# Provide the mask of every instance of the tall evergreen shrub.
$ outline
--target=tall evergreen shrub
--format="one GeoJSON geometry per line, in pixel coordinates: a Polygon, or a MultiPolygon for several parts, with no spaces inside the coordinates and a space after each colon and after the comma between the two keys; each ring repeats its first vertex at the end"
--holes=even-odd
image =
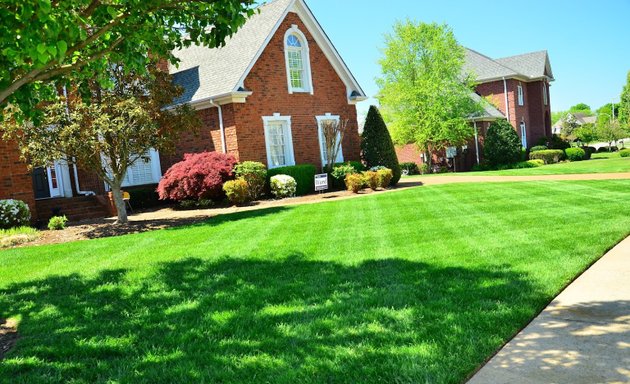
{"type": "Polygon", "coordinates": [[[396,185],[401,176],[401,170],[391,137],[386,125],[377,107],[371,106],[368,112],[361,140],[361,147],[362,157],[368,169],[375,166],[384,166],[392,170],[393,174],[391,185],[396,185]]]}

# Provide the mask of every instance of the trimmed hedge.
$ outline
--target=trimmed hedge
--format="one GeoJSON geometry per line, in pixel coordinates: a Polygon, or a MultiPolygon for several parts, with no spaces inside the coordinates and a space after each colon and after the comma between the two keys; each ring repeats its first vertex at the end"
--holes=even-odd
{"type": "Polygon", "coordinates": [[[583,149],[579,148],[567,148],[565,151],[566,156],[569,161],[581,161],[585,159],[586,153],[583,149]]]}
{"type": "Polygon", "coordinates": [[[614,152],[618,151],[618,147],[616,146],[604,146],[599,148],[598,148],[597,152],[599,153],[608,152],[614,152]]]}
{"type": "Polygon", "coordinates": [[[311,164],[303,164],[299,165],[274,168],[267,171],[267,177],[268,183],[272,176],[283,174],[293,177],[297,183],[296,194],[298,196],[306,195],[314,192],[314,178],[316,173],[316,167],[311,164]]]}
{"type": "Polygon", "coordinates": [[[543,145],[538,145],[536,146],[535,146],[530,149],[530,153],[542,150],[547,150],[548,148],[547,146],[543,145]]]}
{"type": "Polygon", "coordinates": [[[564,158],[565,154],[563,150],[555,149],[551,149],[549,150],[545,150],[533,152],[529,154],[530,160],[534,160],[538,159],[542,160],[547,164],[557,163],[564,158]]]}
{"type": "Polygon", "coordinates": [[[630,157],[630,149],[624,149],[620,151],[619,152],[619,156],[622,157],[630,157]]]}
{"type": "Polygon", "coordinates": [[[591,159],[592,154],[596,152],[596,150],[594,147],[582,146],[584,147],[580,147],[585,151],[585,155],[584,160],[588,160],[591,159]]]}

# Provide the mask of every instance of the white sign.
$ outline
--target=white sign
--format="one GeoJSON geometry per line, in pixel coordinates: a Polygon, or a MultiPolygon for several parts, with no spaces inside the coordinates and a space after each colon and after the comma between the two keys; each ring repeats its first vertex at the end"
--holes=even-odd
{"type": "Polygon", "coordinates": [[[329,189],[328,188],[328,175],[326,174],[316,174],[315,177],[315,191],[320,191],[329,189]]]}

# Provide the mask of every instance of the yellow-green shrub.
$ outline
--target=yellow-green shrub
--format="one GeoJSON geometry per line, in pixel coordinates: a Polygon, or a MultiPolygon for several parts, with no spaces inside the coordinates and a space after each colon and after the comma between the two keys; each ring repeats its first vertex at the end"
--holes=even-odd
{"type": "Polygon", "coordinates": [[[392,180],[393,176],[393,171],[390,169],[386,168],[384,169],[380,169],[376,172],[377,174],[377,184],[379,188],[387,188],[390,184],[392,180]]]}
{"type": "Polygon", "coordinates": [[[346,175],[345,180],[346,187],[348,191],[352,191],[354,193],[358,193],[364,186],[364,179],[363,175],[359,174],[350,174],[346,175]]]}
{"type": "Polygon", "coordinates": [[[240,178],[235,180],[231,180],[224,183],[223,188],[229,201],[233,204],[237,205],[245,203],[249,201],[251,196],[249,188],[249,185],[245,179],[240,178]]]}
{"type": "Polygon", "coordinates": [[[375,190],[378,188],[378,176],[376,171],[366,171],[362,173],[364,180],[365,185],[367,185],[370,189],[375,190]]]}

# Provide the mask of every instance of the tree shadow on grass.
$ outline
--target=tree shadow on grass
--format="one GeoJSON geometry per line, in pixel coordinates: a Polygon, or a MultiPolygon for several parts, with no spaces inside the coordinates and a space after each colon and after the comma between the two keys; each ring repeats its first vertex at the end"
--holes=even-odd
{"type": "Polygon", "coordinates": [[[150,276],[138,277],[137,271],[107,270],[94,277],[85,277],[77,274],[15,284],[0,290],[0,317],[18,317],[20,338],[0,366],[0,377],[15,382],[139,382],[154,383],[205,382],[222,383],[245,382],[301,383],[414,382],[456,383],[462,381],[549,300],[521,274],[512,272],[507,266],[469,269],[439,266],[397,259],[372,260],[355,265],[310,260],[302,254],[295,253],[282,258],[271,255],[265,259],[245,259],[225,258],[213,261],[189,259],[161,264],[150,276]]]}

